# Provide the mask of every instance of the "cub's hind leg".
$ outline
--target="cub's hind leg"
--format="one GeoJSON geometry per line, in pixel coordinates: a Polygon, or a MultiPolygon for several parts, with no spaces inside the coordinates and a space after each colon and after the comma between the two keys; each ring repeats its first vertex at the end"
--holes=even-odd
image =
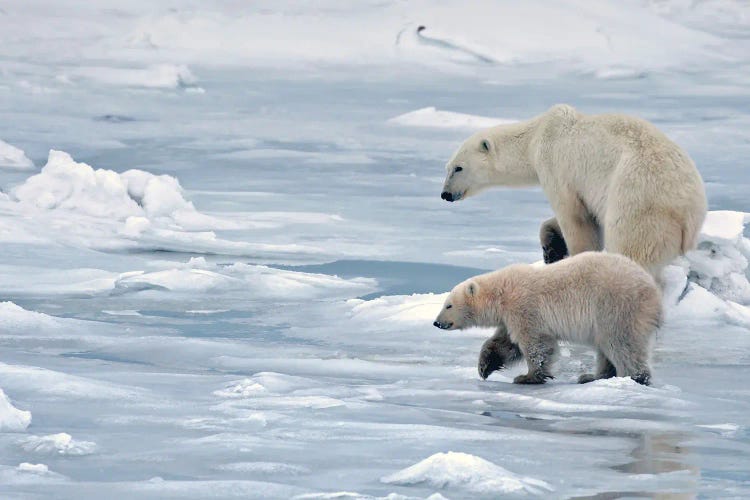
{"type": "Polygon", "coordinates": [[[597,349],[597,365],[595,373],[590,373],[582,374],[578,379],[578,384],[585,384],[596,380],[612,378],[616,376],[616,371],[615,367],[601,350],[597,349]]]}

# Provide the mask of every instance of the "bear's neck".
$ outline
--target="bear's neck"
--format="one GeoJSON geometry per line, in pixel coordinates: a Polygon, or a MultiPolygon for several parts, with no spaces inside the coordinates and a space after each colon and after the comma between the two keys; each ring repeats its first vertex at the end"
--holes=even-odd
{"type": "Polygon", "coordinates": [[[503,126],[502,133],[504,137],[503,144],[503,156],[501,164],[497,165],[490,179],[491,184],[498,186],[532,186],[541,184],[532,159],[536,156],[532,150],[535,136],[540,127],[541,117],[536,117],[529,120],[508,126],[503,126]]]}

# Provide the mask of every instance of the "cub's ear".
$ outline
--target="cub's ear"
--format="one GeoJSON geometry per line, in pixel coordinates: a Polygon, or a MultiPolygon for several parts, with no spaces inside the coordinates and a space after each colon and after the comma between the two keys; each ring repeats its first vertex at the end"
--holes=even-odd
{"type": "Polygon", "coordinates": [[[472,281],[468,284],[467,289],[467,293],[468,295],[473,297],[474,296],[478,293],[479,288],[478,284],[474,281],[472,281]]]}

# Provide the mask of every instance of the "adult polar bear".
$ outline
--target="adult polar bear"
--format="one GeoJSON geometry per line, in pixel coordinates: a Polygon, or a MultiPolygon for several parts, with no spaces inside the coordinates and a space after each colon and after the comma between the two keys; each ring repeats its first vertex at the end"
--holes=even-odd
{"type": "Polygon", "coordinates": [[[640,264],[658,280],[663,267],[675,258],[694,247],[707,210],[705,191],[701,177],[688,155],[654,126],[645,120],[618,114],[586,115],[567,105],[556,105],[543,114],[524,122],[490,128],[476,133],[463,143],[448,163],[442,198],[448,201],[459,201],[491,186],[541,185],[557,217],[543,223],[540,233],[546,261],[550,262],[586,251],[603,249],[626,255],[640,264]]]}

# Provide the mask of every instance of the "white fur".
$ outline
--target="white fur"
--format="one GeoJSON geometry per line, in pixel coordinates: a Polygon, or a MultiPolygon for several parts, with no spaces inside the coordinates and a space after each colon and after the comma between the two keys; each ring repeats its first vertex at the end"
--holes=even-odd
{"type": "Polygon", "coordinates": [[[701,177],[689,156],[648,121],[620,114],[585,115],[566,105],[556,105],[543,114],[525,122],[494,127],[478,132],[465,141],[446,165],[447,175],[443,189],[444,197],[448,194],[456,201],[473,195],[490,186],[541,185],[554,211],[566,243],[571,256],[589,250],[606,250],[626,255],[640,264],[657,277],[663,267],[675,257],[694,247],[706,213],[706,197],[701,177]]]}

